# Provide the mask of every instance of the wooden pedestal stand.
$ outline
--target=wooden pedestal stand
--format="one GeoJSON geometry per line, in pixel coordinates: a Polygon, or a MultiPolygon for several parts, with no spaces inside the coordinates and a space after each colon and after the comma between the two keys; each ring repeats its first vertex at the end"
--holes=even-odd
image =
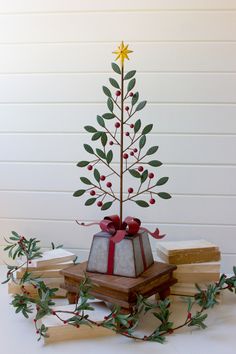
{"type": "Polygon", "coordinates": [[[68,291],[68,299],[70,304],[75,303],[78,298],[78,288],[80,283],[84,278],[85,272],[91,280],[94,286],[90,292],[95,298],[121,306],[123,312],[132,312],[132,309],[136,303],[136,298],[137,294],[143,295],[145,297],[149,297],[155,294],[159,294],[159,298],[163,299],[170,295],[170,286],[178,282],[173,277],[173,271],[177,268],[176,266],[158,262],[156,262],[137,278],[129,278],[125,277],[87,272],[86,271],[87,262],[84,262],[77,265],[71,266],[61,271],[61,273],[64,277],[65,282],[62,286],[68,291]]]}

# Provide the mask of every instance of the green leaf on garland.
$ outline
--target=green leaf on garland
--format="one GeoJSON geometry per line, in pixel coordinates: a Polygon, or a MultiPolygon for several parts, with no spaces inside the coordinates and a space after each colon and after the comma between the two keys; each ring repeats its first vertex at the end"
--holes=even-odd
{"type": "Polygon", "coordinates": [[[110,84],[114,87],[118,89],[120,88],[119,84],[118,83],[115,79],[111,78],[109,78],[110,84]]]}
{"type": "Polygon", "coordinates": [[[111,91],[109,90],[110,89],[105,86],[102,87],[102,88],[105,95],[109,97],[112,97],[111,91]]]}
{"type": "Polygon", "coordinates": [[[100,126],[104,128],[105,127],[105,123],[103,118],[101,116],[97,115],[97,121],[100,126]]]}
{"type": "Polygon", "coordinates": [[[145,126],[142,132],[142,135],[147,134],[153,129],[153,124],[148,124],[150,125],[145,126]]]}
{"type": "Polygon", "coordinates": [[[143,184],[146,180],[148,176],[148,170],[146,170],[142,173],[141,178],[141,183],[143,184]]]}
{"type": "Polygon", "coordinates": [[[149,165],[153,167],[158,167],[162,165],[162,162],[157,160],[152,160],[148,162],[149,165]]]}
{"type": "Polygon", "coordinates": [[[107,155],[106,159],[108,164],[110,164],[113,158],[113,154],[112,150],[109,150],[107,154],[107,155]]]}
{"type": "Polygon", "coordinates": [[[92,133],[94,133],[98,131],[92,126],[85,126],[84,128],[87,132],[92,133]]]}
{"type": "Polygon", "coordinates": [[[163,199],[170,199],[171,197],[171,195],[165,192],[162,192],[158,193],[158,196],[163,199]]]}
{"type": "Polygon", "coordinates": [[[111,64],[113,71],[117,73],[117,74],[121,74],[121,71],[119,66],[115,63],[111,63],[111,64]]]}
{"type": "Polygon", "coordinates": [[[157,181],[156,186],[164,185],[167,181],[168,181],[169,177],[163,177],[161,178],[157,181]]]}
{"type": "Polygon", "coordinates": [[[107,102],[107,106],[110,111],[113,112],[114,106],[113,102],[111,98],[108,98],[107,102]]]}
{"type": "Polygon", "coordinates": [[[130,169],[129,172],[132,176],[136,178],[140,178],[141,177],[140,173],[136,170],[134,169],[130,169]]]}
{"type": "Polygon", "coordinates": [[[81,189],[76,191],[73,193],[74,198],[75,197],[79,197],[82,196],[85,192],[87,190],[81,189]]]}
{"type": "Polygon", "coordinates": [[[110,208],[112,204],[112,202],[106,202],[106,204],[105,202],[101,208],[101,210],[106,210],[110,208]]]}
{"type": "Polygon", "coordinates": [[[100,173],[99,172],[95,167],[94,172],[94,176],[95,180],[99,183],[100,181],[100,173]]]}
{"type": "Polygon", "coordinates": [[[134,133],[136,133],[140,130],[141,126],[141,120],[139,119],[135,122],[134,127],[134,133]]]}
{"type": "Polygon", "coordinates": [[[139,146],[140,150],[145,146],[146,142],[146,136],[145,135],[141,136],[141,137],[139,141],[139,146]]]}
{"type": "Polygon", "coordinates": [[[126,74],[124,77],[124,81],[125,80],[131,79],[136,73],[136,70],[131,70],[133,71],[130,71],[127,73],[126,74]]]}
{"type": "Polygon", "coordinates": [[[106,113],[102,115],[103,118],[108,120],[111,119],[112,119],[116,116],[112,113],[106,113]]]}
{"type": "Polygon", "coordinates": [[[146,151],[146,155],[151,155],[155,153],[157,152],[155,151],[157,151],[159,147],[158,146],[154,146],[150,148],[149,148],[147,152],[146,151]]]}
{"type": "Polygon", "coordinates": [[[135,200],[135,203],[141,207],[149,207],[149,205],[146,201],[142,200],[135,200]]]}
{"type": "Polygon", "coordinates": [[[92,140],[94,141],[97,140],[101,137],[103,133],[101,132],[97,132],[92,136],[92,140]]]}
{"type": "Polygon", "coordinates": [[[90,205],[94,204],[97,198],[89,198],[85,203],[86,206],[90,206],[90,205]]]}
{"type": "Polygon", "coordinates": [[[105,159],[106,159],[106,155],[101,149],[97,148],[96,151],[97,154],[100,158],[105,159]]]}
{"type": "Polygon", "coordinates": [[[134,88],[136,81],[136,79],[134,78],[130,80],[128,84],[127,89],[128,92],[132,90],[134,88]]]}
{"type": "Polygon", "coordinates": [[[136,111],[138,111],[142,110],[145,106],[147,102],[148,101],[143,101],[139,103],[136,108],[136,111]]]}
{"type": "Polygon", "coordinates": [[[91,146],[87,144],[82,145],[84,146],[84,148],[88,153],[93,154],[94,154],[94,152],[91,146]]]}
{"type": "Polygon", "coordinates": [[[88,178],[84,177],[80,177],[80,179],[83,183],[87,185],[91,185],[92,183],[91,182],[88,178]]]}
{"type": "Polygon", "coordinates": [[[139,94],[137,91],[133,96],[131,101],[132,105],[135,105],[137,102],[139,98],[139,94]]]}
{"type": "Polygon", "coordinates": [[[78,167],[86,167],[89,163],[89,161],[79,161],[77,164],[78,167]]]}
{"type": "Polygon", "coordinates": [[[101,136],[101,142],[103,146],[106,146],[108,138],[107,139],[107,135],[104,131],[101,136]]]}

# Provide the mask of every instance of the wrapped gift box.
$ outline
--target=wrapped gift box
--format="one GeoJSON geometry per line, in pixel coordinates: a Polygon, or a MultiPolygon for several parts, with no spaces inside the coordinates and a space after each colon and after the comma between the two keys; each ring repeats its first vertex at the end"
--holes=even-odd
{"type": "Polygon", "coordinates": [[[87,267],[87,271],[100,273],[117,275],[129,277],[137,277],[153,264],[154,262],[148,234],[146,231],[142,231],[132,236],[127,235],[122,241],[115,243],[112,240],[112,235],[107,232],[100,232],[94,235],[91,248],[87,267]]]}

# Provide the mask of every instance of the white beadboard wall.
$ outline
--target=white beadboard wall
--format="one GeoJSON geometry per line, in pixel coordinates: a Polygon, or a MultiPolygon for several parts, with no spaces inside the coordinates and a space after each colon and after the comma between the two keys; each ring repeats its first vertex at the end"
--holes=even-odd
{"type": "MultiPolygon", "coordinates": [[[[110,62],[115,59],[111,53],[122,39],[134,50],[126,69],[137,69],[138,88],[142,97],[150,102],[141,115],[142,122],[153,122],[155,127],[149,141],[160,146],[158,157],[165,164],[158,170],[160,174],[170,176],[170,180],[164,189],[174,195],[170,201],[161,200],[149,210],[132,207],[132,214],[138,216],[152,230],[157,224],[163,233],[167,233],[166,240],[205,238],[219,245],[223,254],[223,270],[228,273],[236,262],[236,56],[236,0],[42,0],[0,0],[0,258],[4,260],[3,245],[11,230],[41,239],[43,248],[49,247],[51,242],[60,243],[79,254],[80,259],[86,259],[95,228],[81,229],[75,223],[75,218],[85,221],[100,219],[104,215],[95,207],[87,208],[83,206],[82,199],[72,197],[72,193],[80,187],[79,178],[81,171],[76,166],[76,162],[85,157],[81,144],[89,140],[82,126],[95,123],[96,114],[105,112],[105,98],[100,87],[107,83],[111,73],[110,62]]],[[[152,240],[153,250],[157,243],[152,240]]],[[[130,206],[125,206],[128,215],[130,206]]]]}

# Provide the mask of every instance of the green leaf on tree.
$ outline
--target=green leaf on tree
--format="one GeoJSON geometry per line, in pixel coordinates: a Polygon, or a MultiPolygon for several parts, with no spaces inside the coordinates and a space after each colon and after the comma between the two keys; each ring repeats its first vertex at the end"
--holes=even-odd
{"type": "Polygon", "coordinates": [[[168,181],[169,177],[163,177],[161,178],[157,181],[156,186],[164,185],[167,181],[168,181]]]}
{"type": "Polygon", "coordinates": [[[146,151],[146,155],[151,155],[155,153],[157,152],[155,151],[157,151],[159,147],[158,146],[154,146],[150,148],[149,148],[147,152],[146,151]]]}
{"type": "Polygon", "coordinates": [[[94,204],[97,198],[89,198],[85,203],[86,206],[90,206],[90,205],[94,204]]]}
{"type": "Polygon", "coordinates": [[[79,197],[82,196],[85,192],[87,190],[81,189],[76,191],[73,193],[74,198],[75,197],[79,197]]]}
{"type": "Polygon", "coordinates": [[[152,129],[153,128],[153,124],[148,124],[150,125],[145,126],[143,130],[142,131],[142,136],[144,134],[148,134],[152,129]]]}
{"type": "Polygon", "coordinates": [[[136,133],[140,130],[141,126],[141,120],[139,119],[135,122],[134,127],[134,133],[136,133]]]}
{"type": "Polygon", "coordinates": [[[136,111],[138,111],[142,110],[145,106],[147,102],[148,101],[143,101],[139,103],[136,108],[136,111]]]}
{"type": "Polygon", "coordinates": [[[92,133],[94,133],[98,131],[92,126],[85,126],[84,128],[87,132],[92,133]]]}
{"type": "Polygon", "coordinates": [[[146,180],[148,176],[148,170],[146,170],[142,173],[141,178],[141,183],[143,184],[146,180]]]}
{"type": "Polygon", "coordinates": [[[95,167],[94,172],[94,176],[95,180],[99,183],[100,181],[100,173],[99,172],[95,167]]]}
{"type": "Polygon", "coordinates": [[[153,167],[158,167],[162,165],[162,162],[157,160],[152,160],[148,162],[149,165],[153,167]]]}
{"type": "Polygon", "coordinates": [[[132,176],[136,178],[140,178],[141,177],[140,173],[136,170],[134,169],[130,169],[129,172],[132,176]]]}
{"type": "Polygon", "coordinates": [[[97,115],[97,121],[100,126],[104,128],[105,127],[105,123],[103,118],[101,116],[97,115]]]}
{"type": "Polygon", "coordinates": [[[136,79],[134,78],[130,80],[128,84],[127,89],[128,92],[132,90],[134,88],[136,81],[136,79]]]}
{"type": "Polygon", "coordinates": [[[108,164],[110,164],[113,158],[113,154],[112,150],[109,150],[107,154],[107,155],[106,159],[108,164]]]}
{"type": "Polygon", "coordinates": [[[80,179],[83,183],[87,185],[91,185],[92,183],[91,182],[88,178],[84,177],[80,177],[80,179]]]}
{"type": "Polygon", "coordinates": [[[100,158],[105,159],[106,159],[106,155],[101,149],[97,148],[96,151],[97,154],[100,158]]]}
{"type": "Polygon", "coordinates": [[[133,96],[131,101],[132,105],[135,105],[137,102],[139,98],[139,94],[137,91],[133,96]]]}
{"type": "Polygon", "coordinates": [[[110,84],[114,87],[118,89],[120,88],[119,84],[118,83],[115,79],[111,78],[109,78],[110,84]]]}
{"type": "Polygon", "coordinates": [[[106,204],[105,202],[101,208],[101,210],[106,210],[110,208],[112,204],[112,202],[106,202],[106,204]]]}
{"type": "Polygon", "coordinates": [[[103,118],[108,120],[111,119],[112,119],[116,116],[112,113],[106,113],[102,115],[103,118]]]}
{"type": "Polygon", "coordinates": [[[103,133],[101,132],[97,132],[92,136],[92,140],[94,141],[97,140],[101,137],[103,133]]]}
{"type": "Polygon", "coordinates": [[[101,135],[101,142],[103,146],[106,146],[108,138],[107,139],[107,135],[104,131],[101,135]]]}
{"type": "Polygon", "coordinates": [[[126,74],[124,77],[124,81],[125,80],[131,79],[136,73],[136,70],[131,70],[133,71],[130,71],[127,73],[126,74]]]}
{"type": "Polygon", "coordinates": [[[102,87],[102,88],[105,95],[109,97],[113,96],[112,95],[110,90],[108,90],[110,89],[105,86],[102,87]]]}
{"type": "Polygon", "coordinates": [[[146,136],[144,135],[142,135],[139,141],[139,146],[140,150],[145,146],[146,142],[146,136]]]}
{"type": "Polygon", "coordinates": [[[135,203],[141,207],[149,207],[149,205],[146,201],[142,200],[135,200],[135,203]]]}
{"type": "Polygon", "coordinates": [[[78,167],[86,167],[89,163],[89,161],[79,161],[77,164],[78,167]]]}
{"type": "Polygon", "coordinates": [[[91,146],[87,144],[84,144],[84,148],[88,153],[93,154],[94,154],[94,152],[91,146]]]}
{"type": "Polygon", "coordinates": [[[168,193],[164,192],[159,192],[161,193],[157,193],[160,198],[165,199],[170,199],[171,197],[172,196],[168,193]]]}
{"type": "Polygon", "coordinates": [[[110,111],[113,112],[114,106],[113,102],[111,98],[108,98],[107,101],[107,106],[110,111]]]}
{"type": "Polygon", "coordinates": [[[121,74],[121,71],[119,66],[115,63],[111,63],[111,64],[113,71],[117,73],[117,74],[121,74]]]}

